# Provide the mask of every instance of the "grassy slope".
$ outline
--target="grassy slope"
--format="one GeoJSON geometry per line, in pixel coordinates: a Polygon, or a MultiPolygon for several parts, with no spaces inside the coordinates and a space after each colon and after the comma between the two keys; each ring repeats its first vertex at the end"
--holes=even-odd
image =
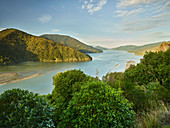
{"type": "Polygon", "coordinates": [[[67,36],[55,34],[46,34],[41,36],[48,39],[50,39],[57,42],[62,43],[62,44],[77,50],[82,52],[85,53],[99,53],[103,51],[96,49],[91,46],[89,46],[85,44],[74,38],[67,36]]]}
{"type": "Polygon", "coordinates": [[[51,62],[70,61],[90,61],[92,58],[89,56],[85,54],[73,49],[56,42],[40,37],[34,36],[18,30],[14,29],[7,29],[0,32],[0,65],[4,65],[13,64],[25,61],[33,61],[38,60],[44,62],[51,62]]]}

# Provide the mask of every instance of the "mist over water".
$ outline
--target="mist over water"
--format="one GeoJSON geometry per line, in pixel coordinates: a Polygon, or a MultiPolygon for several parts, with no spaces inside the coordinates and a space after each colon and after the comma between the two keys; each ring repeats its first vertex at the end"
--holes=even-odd
{"type": "Polygon", "coordinates": [[[36,73],[42,73],[42,74],[36,77],[17,82],[13,83],[3,84],[5,85],[0,85],[0,93],[2,93],[6,90],[14,88],[28,89],[30,91],[37,92],[43,95],[46,94],[51,93],[54,86],[53,85],[53,81],[52,77],[58,73],[58,72],[62,72],[68,70],[75,69],[79,69],[81,70],[88,75],[95,76],[97,75],[100,79],[109,72],[122,72],[125,70],[126,62],[130,60],[134,60],[135,62],[139,63],[142,56],[137,56],[132,53],[129,53],[125,51],[118,51],[106,50],[102,53],[92,53],[88,54],[94,59],[92,61],[84,62],[71,62],[51,63],[31,62],[26,62],[18,65],[12,66],[0,67],[0,72],[13,72],[17,73],[23,77],[35,74],[36,73]]]}

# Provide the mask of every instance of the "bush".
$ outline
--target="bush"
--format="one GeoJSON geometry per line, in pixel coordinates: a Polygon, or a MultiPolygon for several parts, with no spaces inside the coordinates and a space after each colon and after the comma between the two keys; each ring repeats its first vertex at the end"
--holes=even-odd
{"type": "Polygon", "coordinates": [[[170,64],[169,66],[170,60],[169,58],[170,54],[170,49],[165,52],[161,52],[163,51],[152,53],[154,52],[150,52],[146,54],[145,54],[143,59],[141,59],[141,63],[136,66],[136,67],[129,69],[126,70],[124,74],[126,80],[131,80],[131,82],[134,82],[140,85],[146,85],[151,82],[158,82],[163,86],[168,89],[170,89],[169,83],[170,83],[170,64]]]}
{"type": "Polygon", "coordinates": [[[65,100],[65,102],[71,101],[69,100],[72,98],[72,94],[80,89],[80,86],[83,82],[88,80],[89,78],[89,77],[85,75],[82,71],[74,69],[75,70],[69,70],[65,72],[61,73],[63,72],[58,73],[57,75],[53,77],[53,83],[55,87],[52,93],[52,96],[55,102],[55,98],[58,97],[63,97],[65,100]]]}
{"type": "Polygon", "coordinates": [[[63,111],[63,113],[60,118],[61,122],[59,122],[58,127],[94,127],[98,128],[111,127],[134,127],[135,119],[135,113],[132,109],[132,104],[128,102],[129,101],[122,96],[122,91],[120,90],[112,89],[110,86],[103,82],[99,81],[92,81],[94,82],[89,82],[85,84],[81,87],[80,91],[73,94],[72,100],[70,101],[68,106],[66,110],[63,111]]]}
{"type": "Polygon", "coordinates": [[[111,72],[113,73],[107,73],[105,77],[104,75],[102,79],[105,83],[106,82],[112,87],[117,89],[122,87],[122,83],[124,80],[124,76],[122,72],[113,72],[115,73],[111,72]]]}
{"type": "Polygon", "coordinates": [[[149,84],[145,86],[148,92],[149,93],[153,95],[154,95],[156,100],[160,100],[165,102],[170,103],[170,91],[168,91],[168,89],[163,86],[158,83],[160,82],[153,82],[149,83],[149,84]]]}
{"type": "Polygon", "coordinates": [[[53,83],[55,87],[52,93],[52,95],[49,95],[47,96],[50,101],[50,103],[54,105],[55,109],[56,109],[54,115],[54,119],[56,124],[56,126],[59,121],[60,113],[61,115],[62,111],[66,109],[70,100],[71,100],[73,93],[79,91],[81,86],[84,82],[89,80],[90,78],[89,76],[85,75],[82,71],[73,69],[75,70],[69,70],[65,72],[58,73],[57,75],[53,77],[53,83]]]}
{"type": "Polygon", "coordinates": [[[53,109],[49,106],[48,102],[44,99],[44,97],[39,96],[37,93],[35,94],[27,90],[15,89],[11,89],[13,90],[8,90],[4,92],[4,93],[0,95],[0,127],[54,127],[54,124],[52,120],[52,111],[53,109]]]}

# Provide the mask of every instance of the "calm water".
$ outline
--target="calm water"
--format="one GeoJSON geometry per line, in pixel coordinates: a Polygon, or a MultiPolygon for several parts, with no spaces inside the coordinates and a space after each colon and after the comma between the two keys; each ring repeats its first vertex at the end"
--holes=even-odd
{"type": "Polygon", "coordinates": [[[52,92],[53,86],[53,82],[52,77],[58,73],[58,72],[62,72],[71,69],[80,69],[86,73],[87,74],[92,76],[96,76],[97,71],[98,73],[99,78],[101,78],[109,72],[121,72],[125,70],[126,61],[133,60],[138,63],[142,57],[143,56],[136,56],[132,53],[130,53],[123,51],[115,51],[107,50],[102,53],[96,53],[88,54],[94,59],[91,61],[87,62],[83,62],[57,63],[48,63],[32,62],[28,62],[13,66],[1,67],[0,68],[0,72],[16,72],[22,76],[26,76],[31,75],[37,73],[43,73],[42,75],[29,79],[21,81],[15,83],[11,83],[2,85],[0,85],[0,93],[3,93],[5,90],[15,88],[27,89],[30,91],[37,92],[41,94],[47,94],[52,92]],[[116,67],[114,67],[118,64],[120,64],[116,67]]]}

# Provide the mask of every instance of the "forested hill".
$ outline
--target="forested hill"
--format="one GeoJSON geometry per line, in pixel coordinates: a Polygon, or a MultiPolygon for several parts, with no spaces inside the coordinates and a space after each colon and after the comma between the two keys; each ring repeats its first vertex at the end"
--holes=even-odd
{"type": "Polygon", "coordinates": [[[55,41],[61,43],[66,46],[70,47],[76,50],[80,51],[84,53],[100,53],[103,51],[95,48],[94,48],[91,46],[85,44],[76,39],[69,36],[54,34],[45,34],[43,35],[42,36],[42,37],[55,41]]]}
{"type": "Polygon", "coordinates": [[[0,63],[1,67],[3,65],[15,64],[20,62],[29,61],[33,61],[52,62],[71,61],[89,61],[93,59],[89,56],[76,50],[63,45],[60,43],[55,42],[51,40],[46,39],[42,37],[39,37],[31,35],[19,30],[15,29],[5,29],[7,30],[0,31],[0,63]]]}

